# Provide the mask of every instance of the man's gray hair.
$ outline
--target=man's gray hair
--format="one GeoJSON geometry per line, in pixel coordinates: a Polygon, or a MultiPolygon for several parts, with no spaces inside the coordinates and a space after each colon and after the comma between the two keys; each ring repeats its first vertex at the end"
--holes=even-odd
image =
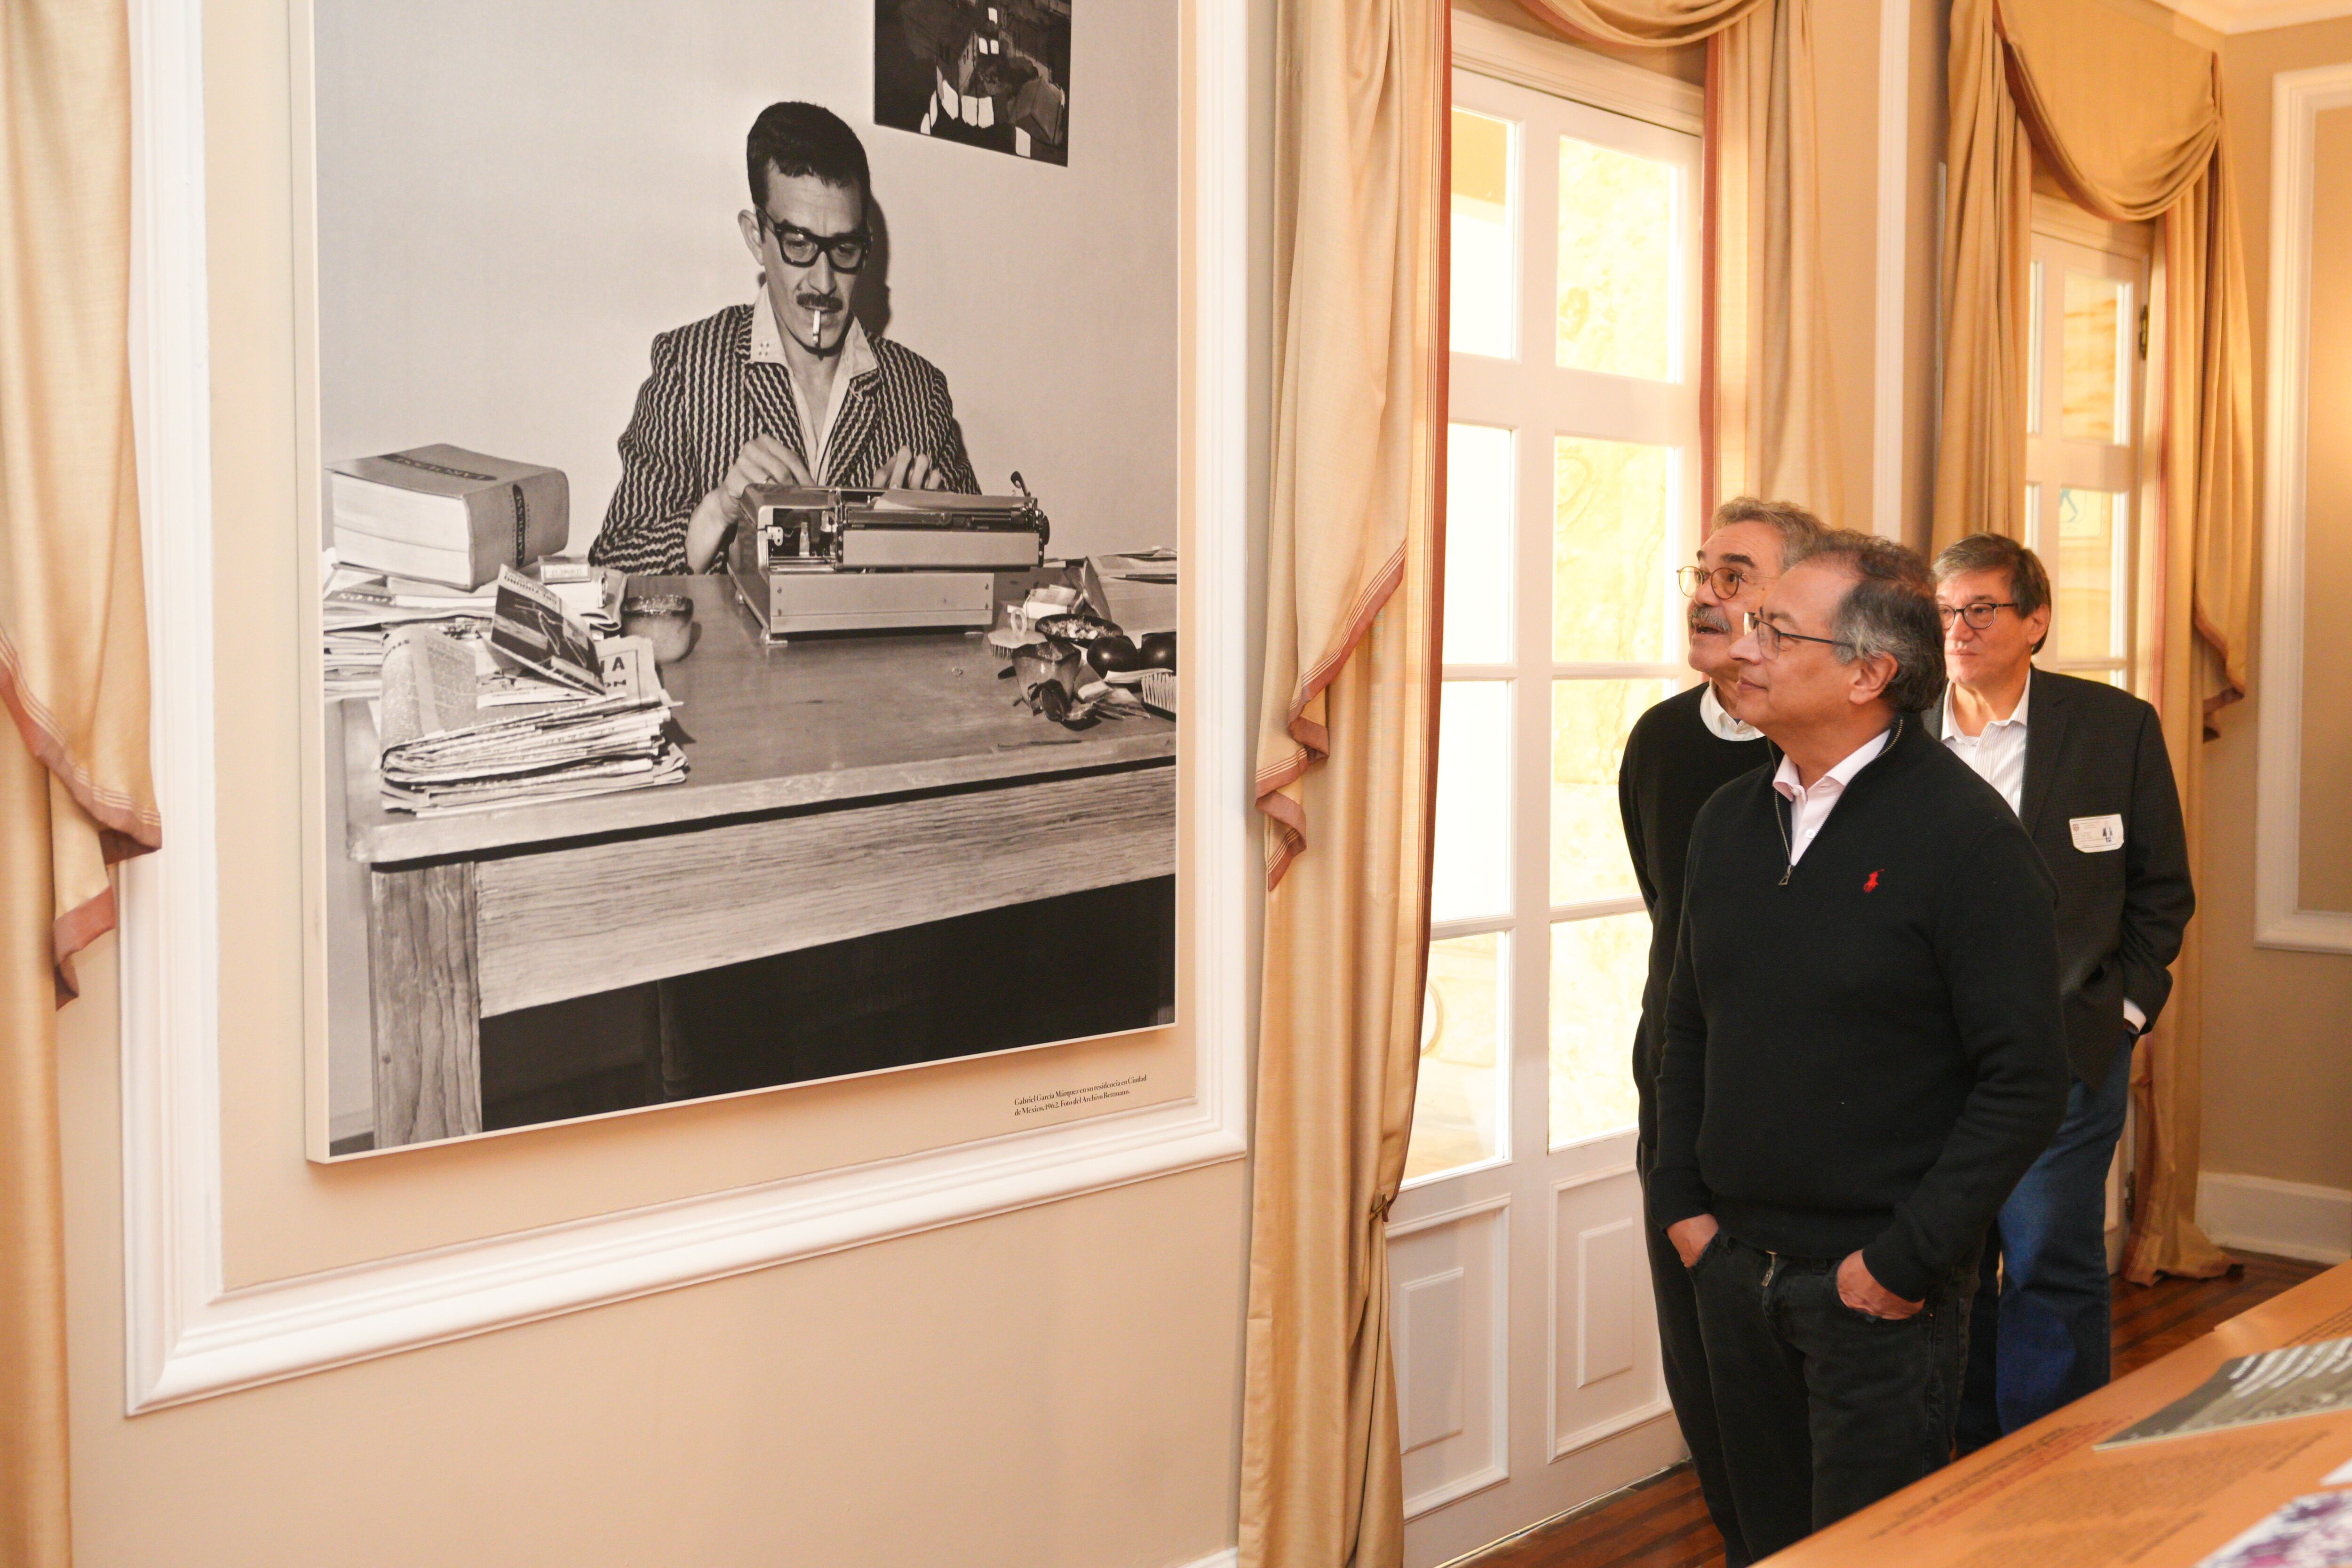
{"type": "MultiPolygon", "coordinates": [[[[1937,554],[1932,569],[1938,584],[1954,574],[1994,569],[2007,574],[2011,601],[2021,620],[2052,602],[2051,582],[2045,567],[2033,552],[2014,539],[1988,532],[1967,534],[1937,554]]],[[[2033,645],[2032,652],[2040,652],[2047,637],[2033,645]]]]}
{"type": "Polygon", "coordinates": [[[1708,532],[1735,523],[1754,522],[1769,526],[1779,533],[1785,564],[1792,564],[1803,548],[1830,531],[1815,514],[1788,500],[1766,500],[1749,495],[1727,500],[1715,510],[1708,532]]]}
{"type": "Polygon", "coordinates": [[[1934,576],[1919,554],[1892,541],[1852,531],[1832,531],[1792,550],[1789,564],[1823,564],[1855,579],[1841,599],[1830,635],[1842,646],[1834,650],[1842,663],[1886,655],[1897,668],[1884,691],[1888,703],[1901,712],[1921,712],[1939,699],[1946,679],[1941,626],[1934,595],[1934,576]]]}

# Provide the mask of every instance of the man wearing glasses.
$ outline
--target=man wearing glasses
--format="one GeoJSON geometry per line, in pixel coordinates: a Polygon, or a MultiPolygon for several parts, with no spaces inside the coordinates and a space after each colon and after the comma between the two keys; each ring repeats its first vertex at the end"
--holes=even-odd
{"type": "Polygon", "coordinates": [[[1958,1436],[1961,1452],[1971,1451],[2107,1383],[2110,1370],[2110,1293],[2105,1237],[2105,1183],[2125,1119],[2133,1042],[2160,1013],[2194,900],[2180,806],[2158,714],[2148,703],[2111,685],[2032,668],[2051,627],[2052,596],[2047,572],[2033,552],[2010,538],[1978,533],[1953,543],[1935,562],[1949,685],[1934,717],[1941,741],[1998,791],[2038,847],[2058,887],[2057,928],[2071,1082],[2065,1121],[2002,1206],[1989,1232],[1971,1321],[1969,1359],[1958,1436]]]}
{"type": "Polygon", "coordinates": [[[763,110],[746,138],[751,205],[738,216],[742,239],[761,269],[755,299],[656,338],[649,374],[620,443],[624,470],[590,558],[638,574],[697,574],[723,564],[723,544],[740,520],[745,489],[759,484],[910,487],[971,492],[978,490],[941,372],[896,342],[870,337],[854,312],[856,289],[872,255],[868,162],[855,132],[827,109],[788,101],[763,110]]]}
{"type": "MultiPolygon", "coordinates": [[[[1682,907],[1685,851],[1697,811],[1719,787],[1769,761],[1761,733],[1731,713],[1739,669],[1729,655],[1741,616],[1759,605],[1791,550],[1823,533],[1817,518],[1790,503],[1740,497],[1720,505],[1693,563],[1680,568],[1677,582],[1687,600],[1688,662],[1703,682],[1652,706],[1629,732],[1619,778],[1621,816],[1636,878],[1653,924],[1649,965],[1633,1051],[1633,1076],[1639,1100],[1638,1173],[1646,1184],[1655,1149],[1655,1087],[1665,1000],[1682,907]]],[[[1727,1568],[1744,1568],[1753,1559],[1746,1548],[1727,1476],[1693,1291],[1679,1259],[1660,1231],[1645,1227],[1660,1332],[1664,1377],[1709,1510],[1725,1542],[1727,1568]]]]}
{"type": "Polygon", "coordinates": [[[1666,1233],[1695,1289],[1728,1477],[1747,1551],[1760,1559],[1912,1482],[1949,1458],[1976,1261],[1987,1224],[2055,1130],[2064,1109],[2066,1073],[2052,881],[2015,816],[1917,720],[1944,683],[1941,639],[1927,563],[1891,541],[1838,531],[1799,550],[1729,652],[1739,668],[1738,710],[1781,750],[1780,763],[1727,784],[1700,810],[1687,850],[1683,919],[1667,1006],[1648,1219],[1666,1233]]]}

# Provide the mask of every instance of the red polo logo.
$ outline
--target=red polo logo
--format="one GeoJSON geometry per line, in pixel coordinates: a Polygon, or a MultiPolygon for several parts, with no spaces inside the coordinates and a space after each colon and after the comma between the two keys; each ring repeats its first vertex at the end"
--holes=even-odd
{"type": "Polygon", "coordinates": [[[1868,876],[1865,882],[1864,890],[1867,893],[1874,890],[1878,885],[1881,870],[1873,870],[1868,876]]]}

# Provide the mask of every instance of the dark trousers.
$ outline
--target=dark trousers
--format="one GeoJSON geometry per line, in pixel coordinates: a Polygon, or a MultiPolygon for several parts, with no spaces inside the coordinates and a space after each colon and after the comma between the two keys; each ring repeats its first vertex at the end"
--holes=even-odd
{"type": "MultiPolygon", "coordinates": [[[[1665,1387],[1692,1459],[1701,1493],[1725,1544],[1725,1568],[1744,1568],[1755,1559],[1747,1548],[1727,1469],[1693,1284],[1675,1248],[1662,1230],[1645,1222],[1643,1226],[1648,1247],[1665,1387]]],[[[1637,1150],[1637,1167],[1645,1188],[1651,1162],[1647,1148],[1637,1150]]]]}
{"type": "Polygon", "coordinates": [[[1972,1258],[1940,1279],[1919,1312],[1905,1320],[1881,1320],[1846,1306],[1836,1292],[1836,1260],[1780,1257],[1747,1245],[1720,1231],[1691,1269],[1727,1468],[1747,1550],[1761,1559],[1920,1479],[1950,1458],[1975,1268],[1972,1258]]]}
{"type": "Polygon", "coordinates": [[[1974,1323],[1958,1427],[1959,1450],[1969,1453],[2107,1384],[2110,1374],[2111,1303],[2105,1237],[2105,1184],[2125,1120],[2130,1074],[2129,1042],[2115,1055],[2102,1085],[2073,1080],[2065,1119],[2053,1142],[2016,1186],[1989,1231],[1972,1317],[1974,1323]]]}

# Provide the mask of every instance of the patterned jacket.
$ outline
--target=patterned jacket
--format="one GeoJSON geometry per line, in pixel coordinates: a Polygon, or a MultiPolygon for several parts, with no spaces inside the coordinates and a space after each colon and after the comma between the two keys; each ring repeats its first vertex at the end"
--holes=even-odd
{"type": "MultiPolygon", "coordinates": [[[[807,448],[784,365],[751,356],[753,307],[740,303],[655,338],[651,369],[619,444],[624,470],[590,555],[593,562],[640,574],[685,574],[688,570],[685,542],[689,517],[703,497],[718,486],[744,444],[760,433],[775,437],[805,462],[807,448]]],[[[928,361],[886,338],[871,341],[876,365],[843,388],[826,455],[825,484],[856,486],[870,483],[875,470],[903,447],[929,458],[946,489],[972,494],[978,490],[943,374],[928,361]]],[[[724,568],[723,550],[709,563],[712,572],[724,568]]]]}

